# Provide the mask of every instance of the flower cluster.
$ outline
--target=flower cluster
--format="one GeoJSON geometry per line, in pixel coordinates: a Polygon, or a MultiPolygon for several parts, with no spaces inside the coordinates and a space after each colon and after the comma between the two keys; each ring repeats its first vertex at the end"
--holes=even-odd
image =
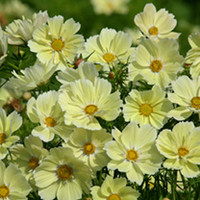
{"type": "MultiPolygon", "coordinates": [[[[56,198],[60,200],[68,199],[75,200],[91,198],[95,200],[132,200],[145,197],[144,188],[150,190],[158,185],[162,188],[161,198],[170,193],[176,196],[177,171],[179,172],[186,189],[189,183],[187,178],[197,178],[200,174],[200,130],[199,126],[200,106],[200,34],[194,34],[188,37],[191,48],[185,58],[179,54],[179,45],[177,40],[180,34],[173,31],[177,23],[173,15],[164,9],[157,10],[153,4],[147,4],[142,12],[135,16],[134,21],[139,30],[136,47],[131,36],[127,33],[109,28],[103,28],[100,33],[86,39],[78,32],[81,25],[72,19],[65,20],[61,15],[49,17],[47,11],[34,14],[31,19],[16,19],[3,30],[0,26],[0,69],[7,66],[7,60],[12,53],[19,60],[23,61],[28,56],[32,58],[29,66],[18,65],[14,67],[9,77],[2,79],[0,91],[0,199],[7,200],[37,199],[52,200],[56,198]],[[18,48],[17,52],[8,52],[8,47],[18,48]],[[191,65],[190,69],[184,67],[184,62],[191,65]],[[171,185],[170,191],[163,185],[171,185]]],[[[106,14],[110,14],[114,10],[122,13],[126,11],[122,1],[102,0],[101,5],[107,4],[106,14]]],[[[101,13],[101,7],[96,7],[96,12],[101,13]]],[[[96,1],[92,0],[92,4],[96,5],[96,1]]]]}

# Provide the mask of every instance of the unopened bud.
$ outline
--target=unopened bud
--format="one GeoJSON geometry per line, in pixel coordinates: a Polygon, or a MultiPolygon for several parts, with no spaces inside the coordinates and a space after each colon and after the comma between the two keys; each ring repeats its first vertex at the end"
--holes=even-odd
{"type": "Polygon", "coordinates": [[[25,92],[23,95],[24,100],[28,101],[32,96],[30,92],[25,92]]]}
{"type": "Polygon", "coordinates": [[[115,75],[114,72],[110,72],[109,75],[110,80],[111,79],[114,78],[115,75]]]}
{"type": "Polygon", "coordinates": [[[83,59],[77,59],[75,62],[75,66],[78,67],[81,62],[86,61],[83,59]]]}

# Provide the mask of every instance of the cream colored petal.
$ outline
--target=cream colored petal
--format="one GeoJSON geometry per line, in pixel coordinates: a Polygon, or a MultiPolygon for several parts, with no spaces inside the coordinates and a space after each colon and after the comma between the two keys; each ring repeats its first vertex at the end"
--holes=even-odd
{"type": "Polygon", "coordinates": [[[185,164],[181,170],[181,174],[182,173],[184,177],[190,178],[197,177],[200,173],[198,166],[194,164],[187,162],[189,163],[185,163],[185,164]]]}
{"type": "Polygon", "coordinates": [[[167,115],[168,117],[172,117],[179,121],[187,119],[193,112],[189,109],[185,107],[179,106],[181,107],[178,107],[170,111],[169,112],[167,115]]]}
{"type": "Polygon", "coordinates": [[[64,21],[63,17],[59,15],[60,16],[56,16],[52,18],[50,18],[47,20],[49,27],[49,31],[52,36],[53,39],[59,39],[60,37],[60,36],[62,29],[63,21],[64,21]]]}

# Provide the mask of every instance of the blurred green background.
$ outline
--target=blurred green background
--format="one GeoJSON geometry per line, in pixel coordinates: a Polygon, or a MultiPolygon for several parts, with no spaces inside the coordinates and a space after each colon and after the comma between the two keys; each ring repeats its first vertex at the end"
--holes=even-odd
{"type": "MultiPolygon", "coordinates": [[[[72,18],[76,21],[81,23],[81,29],[79,33],[84,35],[85,39],[91,36],[99,33],[101,29],[106,27],[113,28],[117,30],[123,30],[126,28],[134,28],[135,26],[133,20],[134,16],[138,13],[142,11],[146,3],[152,3],[156,6],[157,10],[161,8],[166,8],[169,12],[174,14],[178,22],[175,31],[177,32],[181,32],[181,35],[179,39],[181,54],[185,56],[190,47],[187,39],[189,35],[193,32],[200,32],[200,0],[154,0],[150,1],[146,0],[130,0],[128,5],[129,9],[128,13],[124,15],[120,14],[113,14],[108,16],[103,14],[99,15],[95,14],[93,7],[90,0],[22,0],[20,1],[29,6],[34,12],[38,12],[40,10],[47,10],[49,15],[49,16],[53,17],[55,15],[63,15],[65,19],[72,18]]],[[[6,3],[11,0],[0,0],[0,2],[6,3]]]]}

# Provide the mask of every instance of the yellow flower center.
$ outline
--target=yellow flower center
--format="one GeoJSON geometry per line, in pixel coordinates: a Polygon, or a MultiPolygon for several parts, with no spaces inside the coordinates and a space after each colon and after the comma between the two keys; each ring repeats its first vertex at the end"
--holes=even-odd
{"type": "Polygon", "coordinates": [[[158,35],[159,34],[158,29],[157,27],[153,26],[150,28],[149,29],[149,34],[152,35],[158,35]]]}
{"type": "Polygon", "coordinates": [[[72,178],[73,174],[73,169],[67,165],[61,165],[57,170],[57,174],[59,179],[63,181],[70,180],[72,178]]]}
{"type": "Polygon", "coordinates": [[[189,153],[189,150],[188,149],[184,147],[180,147],[178,150],[178,155],[181,157],[183,157],[189,153]]]}
{"type": "Polygon", "coordinates": [[[87,155],[93,154],[95,151],[95,145],[93,143],[87,142],[88,143],[84,144],[83,149],[84,153],[87,155]]]}
{"type": "Polygon", "coordinates": [[[163,65],[161,61],[159,60],[153,60],[150,65],[150,69],[154,72],[159,72],[163,67],[163,65]]]}
{"type": "Polygon", "coordinates": [[[8,187],[4,185],[1,185],[0,188],[0,198],[2,199],[6,199],[9,195],[10,191],[8,187]]]}
{"type": "Polygon", "coordinates": [[[115,59],[115,55],[111,53],[107,53],[103,55],[103,59],[108,63],[114,62],[112,61],[115,59]]]}
{"type": "Polygon", "coordinates": [[[153,109],[151,105],[149,104],[145,104],[147,103],[143,104],[140,106],[140,113],[145,116],[149,116],[153,111],[153,109]]]}
{"type": "Polygon", "coordinates": [[[2,133],[0,133],[0,145],[3,144],[6,138],[6,134],[2,133]]]}
{"type": "Polygon", "coordinates": [[[106,199],[109,200],[121,200],[120,196],[117,194],[112,194],[106,199]]]}
{"type": "Polygon", "coordinates": [[[54,127],[56,124],[56,122],[54,118],[50,117],[46,117],[45,120],[46,125],[49,127],[54,127]]]}
{"type": "Polygon", "coordinates": [[[200,97],[193,97],[191,100],[191,107],[194,107],[196,109],[200,109],[200,97]]]}
{"type": "Polygon", "coordinates": [[[33,170],[37,167],[39,166],[39,160],[40,159],[33,157],[29,160],[28,164],[29,168],[33,170]]]}
{"type": "Polygon", "coordinates": [[[98,107],[96,105],[92,104],[88,105],[87,105],[84,110],[86,114],[93,115],[96,111],[97,113],[98,107]]]}
{"type": "Polygon", "coordinates": [[[137,151],[133,150],[135,149],[129,149],[131,150],[127,150],[126,159],[130,160],[135,161],[138,159],[138,155],[137,151]]]}
{"type": "Polygon", "coordinates": [[[51,47],[56,51],[61,51],[63,49],[64,45],[64,43],[62,39],[60,38],[58,39],[54,39],[52,43],[51,42],[51,47]]]}

